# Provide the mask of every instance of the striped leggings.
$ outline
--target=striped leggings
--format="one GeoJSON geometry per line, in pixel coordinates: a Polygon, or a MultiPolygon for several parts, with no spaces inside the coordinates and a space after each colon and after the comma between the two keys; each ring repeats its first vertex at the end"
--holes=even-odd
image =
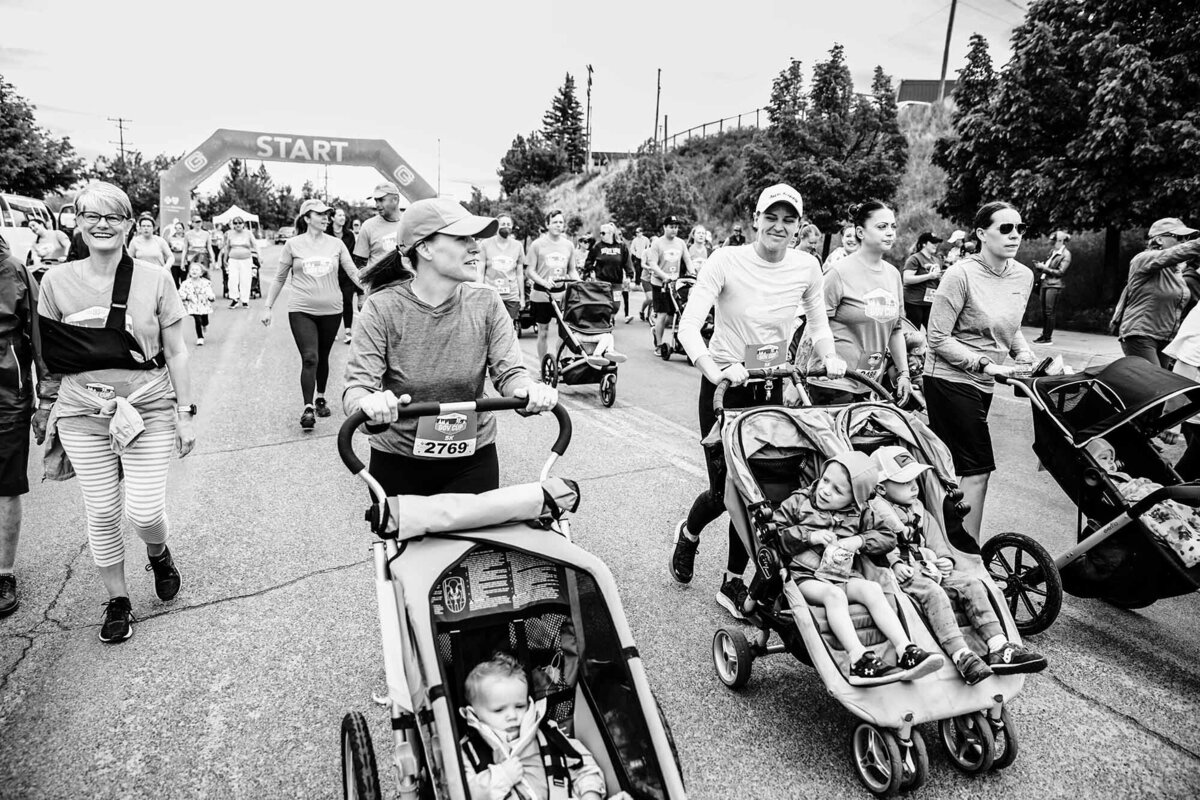
{"type": "Polygon", "coordinates": [[[123,516],[127,516],[138,536],[148,544],[164,544],[167,537],[166,492],[168,464],[175,445],[175,430],[146,431],[121,457],[112,452],[108,436],[60,428],[59,436],[78,478],[83,496],[88,524],[88,540],[94,561],[98,567],[116,566],[124,561],[125,549],[122,531],[123,516]],[[125,495],[122,503],[120,469],[124,472],[125,495]]]}

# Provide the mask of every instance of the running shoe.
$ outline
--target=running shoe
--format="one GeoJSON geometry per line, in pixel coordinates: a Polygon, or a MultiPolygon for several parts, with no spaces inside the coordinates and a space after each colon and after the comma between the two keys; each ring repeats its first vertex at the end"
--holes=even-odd
{"type": "Polygon", "coordinates": [[[968,650],[954,664],[967,685],[972,686],[993,675],[993,670],[976,654],[968,650]]]}
{"type": "Polygon", "coordinates": [[[1039,672],[1046,668],[1048,662],[1044,656],[1024,646],[1010,642],[1006,642],[998,650],[988,653],[985,659],[989,667],[997,674],[1028,673],[1039,672]]]}
{"type": "Polygon", "coordinates": [[[300,419],[300,425],[305,430],[312,430],[315,426],[316,418],[313,407],[305,407],[300,419]]]}
{"type": "Polygon", "coordinates": [[[149,562],[146,567],[146,571],[153,571],[155,582],[155,590],[158,597],[164,601],[172,600],[178,593],[181,583],[180,575],[174,564],[169,548],[164,545],[164,551],[158,556],[148,556],[149,562]]]}
{"type": "Polygon", "coordinates": [[[238,301],[239,300],[235,299],[230,302],[229,309],[233,309],[238,307],[238,301]]]}
{"type": "Polygon", "coordinates": [[[897,668],[887,664],[873,651],[869,650],[850,667],[849,684],[857,686],[863,686],[874,685],[891,682],[899,678],[897,668]]]}
{"type": "Polygon", "coordinates": [[[625,319],[624,320],[625,324],[629,324],[632,322],[633,316],[631,315],[626,315],[625,319]]]}
{"type": "Polygon", "coordinates": [[[0,618],[5,617],[15,612],[19,607],[15,576],[10,574],[0,575],[0,618]]]}
{"type": "Polygon", "coordinates": [[[1052,344],[1052,339],[1043,337],[1040,337],[1032,341],[1036,344],[1052,344]]]}
{"type": "Polygon", "coordinates": [[[351,343],[351,331],[347,330],[344,337],[344,343],[349,344],[351,343]]]}
{"type": "Polygon", "coordinates": [[[730,578],[726,577],[723,581],[719,591],[716,595],[717,602],[730,613],[735,620],[745,620],[743,609],[748,594],[748,590],[741,578],[730,578]]]}
{"type": "Polygon", "coordinates": [[[241,305],[242,308],[247,308],[249,307],[247,302],[242,302],[241,305]]]}
{"type": "Polygon", "coordinates": [[[129,597],[122,596],[113,598],[103,604],[106,608],[104,619],[98,635],[100,641],[107,643],[118,643],[129,639],[133,634],[133,623],[135,619],[132,613],[129,597]]]}
{"type": "Polygon", "coordinates": [[[930,653],[925,651],[915,644],[910,644],[905,649],[898,661],[898,668],[904,672],[902,680],[911,681],[930,674],[941,668],[944,660],[940,655],[930,653]]]}
{"type": "Polygon", "coordinates": [[[679,583],[688,583],[692,580],[694,569],[694,562],[700,539],[691,539],[683,533],[687,520],[681,520],[676,526],[674,534],[674,547],[670,563],[670,570],[673,578],[679,583]]]}
{"type": "Polygon", "coordinates": [[[205,340],[203,337],[199,337],[196,342],[197,346],[202,346],[205,344],[205,340]]]}
{"type": "Polygon", "coordinates": [[[330,416],[331,412],[324,397],[318,397],[315,401],[315,412],[318,417],[326,418],[330,416]]]}

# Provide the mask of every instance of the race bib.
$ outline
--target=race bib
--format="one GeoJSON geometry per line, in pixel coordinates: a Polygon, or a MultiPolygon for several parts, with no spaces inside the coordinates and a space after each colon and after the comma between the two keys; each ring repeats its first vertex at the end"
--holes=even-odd
{"type": "Polygon", "coordinates": [[[870,319],[883,323],[895,321],[900,315],[900,306],[897,297],[893,294],[883,289],[877,289],[867,293],[864,297],[864,313],[870,319]]]}
{"type": "Polygon", "coordinates": [[[560,253],[548,253],[545,258],[545,263],[548,268],[548,275],[551,280],[556,281],[563,280],[566,276],[568,259],[567,255],[560,253]]]}
{"type": "Polygon", "coordinates": [[[783,341],[762,344],[746,345],[744,352],[744,364],[747,369],[760,369],[782,365],[786,359],[786,349],[783,341]]]}
{"type": "Polygon", "coordinates": [[[663,261],[660,267],[664,273],[672,277],[677,277],[679,273],[681,255],[681,251],[677,249],[673,249],[663,251],[663,261]]]}
{"type": "Polygon", "coordinates": [[[870,353],[862,355],[855,369],[858,373],[877,382],[881,380],[884,371],[886,367],[886,359],[884,353],[870,353]]]}
{"type": "Polygon", "coordinates": [[[502,277],[491,278],[489,282],[492,287],[502,296],[512,295],[513,289],[511,281],[508,278],[502,277]]]}
{"type": "Polygon", "coordinates": [[[477,418],[474,412],[466,413],[453,412],[437,416],[426,416],[419,418],[413,446],[413,455],[420,457],[442,459],[458,458],[472,455],[476,452],[477,434],[477,418]]]}
{"type": "Polygon", "coordinates": [[[932,303],[937,290],[936,286],[932,287],[928,287],[924,290],[923,301],[927,303],[932,303]]]}
{"type": "Polygon", "coordinates": [[[319,278],[329,274],[334,269],[334,263],[331,259],[322,257],[306,259],[302,260],[302,272],[310,277],[319,278]]]}

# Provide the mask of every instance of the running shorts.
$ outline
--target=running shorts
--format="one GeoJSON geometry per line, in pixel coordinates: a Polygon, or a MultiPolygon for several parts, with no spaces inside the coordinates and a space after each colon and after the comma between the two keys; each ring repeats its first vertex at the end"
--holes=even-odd
{"type": "Polygon", "coordinates": [[[28,416],[17,420],[0,421],[0,497],[12,497],[25,494],[29,492],[28,475],[28,460],[30,449],[30,427],[28,416]]]}
{"type": "Polygon", "coordinates": [[[993,397],[993,393],[983,391],[972,384],[928,376],[924,376],[923,385],[931,429],[946,445],[951,453],[957,475],[964,477],[988,473],[995,471],[995,461],[988,421],[988,415],[993,397]]]}
{"type": "Polygon", "coordinates": [[[674,305],[669,295],[668,289],[664,286],[658,286],[656,285],[652,287],[652,308],[655,313],[664,314],[674,314],[675,310],[674,305]]]}
{"type": "Polygon", "coordinates": [[[550,324],[554,318],[554,315],[552,303],[548,302],[535,302],[531,303],[534,320],[536,324],[550,324]]]}

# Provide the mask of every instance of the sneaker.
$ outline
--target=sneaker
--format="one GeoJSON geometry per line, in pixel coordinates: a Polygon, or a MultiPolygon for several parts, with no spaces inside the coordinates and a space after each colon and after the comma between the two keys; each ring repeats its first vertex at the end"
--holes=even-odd
{"type": "Polygon", "coordinates": [[[229,309],[233,309],[238,307],[238,301],[239,300],[235,299],[230,302],[229,309]]]}
{"type": "Polygon", "coordinates": [[[248,302],[242,302],[241,305],[242,308],[248,308],[248,302]]]}
{"type": "Polygon", "coordinates": [[[164,546],[164,552],[158,556],[148,556],[149,562],[146,567],[146,571],[153,571],[155,582],[155,590],[158,597],[164,601],[170,601],[176,596],[180,588],[181,581],[179,572],[175,567],[169,549],[164,546]]]}
{"type": "Polygon", "coordinates": [[[967,685],[972,686],[993,675],[993,670],[974,652],[968,651],[954,664],[967,685]]]}
{"type": "Polygon", "coordinates": [[[316,419],[313,407],[306,407],[301,415],[300,422],[301,427],[306,430],[312,430],[315,426],[316,419]]]}
{"type": "Polygon", "coordinates": [[[677,524],[674,534],[674,547],[670,563],[670,571],[673,578],[679,583],[688,583],[692,580],[694,568],[694,562],[700,539],[693,540],[684,534],[686,520],[682,520],[677,524]]]}
{"type": "Polygon", "coordinates": [[[997,674],[1028,673],[1039,672],[1046,668],[1048,662],[1044,656],[1021,645],[1010,642],[1006,642],[1000,649],[989,653],[985,658],[987,664],[997,674]]]}
{"type": "Polygon", "coordinates": [[[351,338],[352,338],[350,330],[345,333],[344,339],[344,343],[349,344],[351,343],[351,338]]]}
{"type": "Polygon", "coordinates": [[[728,611],[735,620],[744,620],[745,616],[743,610],[745,601],[748,596],[748,589],[741,578],[725,578],[716,596],[717,602],[728,611]]]}
{"type": "Polygon", "coordinates": [[[850,685],[861,686],[874,685],[893,681],[898,678],[898,669],[885,663],[874,651],[869,650],[850,668],[849,681],[850,685]]]}
{"type": "Polygon", "coordinates": [[[102,605],[106,606],[104,620],[98,635],[100,641],[107,643],[118,643],[129,639],[133,634],[132,624],[135,619],[132,613],[129,597],[122,596],[113,598],[102,605]]]}
{"type": "Polygon", "coordinates": [[[196,341],[197,346],[203,346],[205,343],[205,339],[201,337],[199,339],[198,337],[197,342],[196,341]]]}
{"type": "Polygon", "coordinates": [[[1052,339],[1043,337],[1040,337],[1033,340],[1033,343],[1038,344],[1048,344],[1052,343],[1052,339]]]}
{"type": "Polygon", "coordinates": [[[0,575],[0,618],[5,617],[15,612],[19,607],[19,603],[17,595],[15,576],[10,574],[0,575]]]}
{"type": "Polygon", "coordinates": [[[331,412],[324,397],[318,397],[315,401],[315,412],[318,417],[325,418],[331,416],[331,412]]]}
{"type": "Polygon", "coordinates": [[[625,324],[629,324],[632,322],[633,316],[631,315],[626,315],[625,319],[624,320],[625,324]]]}
{"type": "Polygon", "coordinates": [[[898,668],[904,671],[903,680],[911,681],[932,673],[940,669],[944,661],[942,657],[925,651],[915,644],[910,644],[905,649],[898,661],[898,668]]]}

